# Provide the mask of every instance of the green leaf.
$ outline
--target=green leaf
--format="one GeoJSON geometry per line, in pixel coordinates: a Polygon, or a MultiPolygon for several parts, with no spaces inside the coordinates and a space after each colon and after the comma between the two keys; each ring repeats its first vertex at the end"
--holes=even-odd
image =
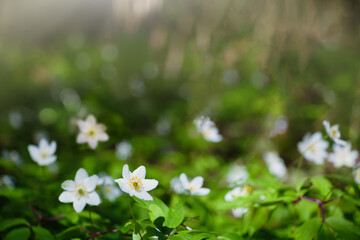
{"type": "Polygon", "coordinates": [[[52,240],[55,238],[52,235],[47,229],[39,227],[32,227],[33,232],[34,232],[36,237],[40,240],[52,240]]]}
{"type": "Polygon", "coordinates": [[[25,219],[19,218],[15,218],[17,219],[9,219],[2,222],[0,226],[0,231],[3,231],[9,228],[20,225],[24,225],[28,226],[30,225],[25,219]]]}
{"type": "Polygon", "coordinates": [[[78,227],[75,227],[75,226],[66,229],[56,235],[56,239],[63,239],[65,240],[84,235],[86,234],[78,227]]]}
{"type": "Polygon", "coordinates": [[[324,177],[322,176],[318,176],[310,178],[311,183],[318,189],[323,196],[327,195],[331,190],[332,188],[332,186],[331,182],[324,177]]]}
{"type": "Polygon", "coordinates": [[[296,191],[299,192],[304,184],[306,182],[307,178],[302,178],[300,179],[296,182],[295,187],[296,191]]]}
{"type": "Polygon", "coordinates": [[[360,228],[356,226],[351,222],[343,218],[337,217],[330,217],[326,219],[326,223],[338,234],[338,238],[343,239],[351,240],[352,239],[360,239],[360,228]]]}
{"type": "Polygon", "coordinates": [[[185,212],[185,211],[182,204],[179,201],[174,207],[169,209],[164,225],[170,228],[174,228],[181,224],[184,218],[185,212]]]}
{"type": "Polygon", "coordinates": [[[229,233],[219,236],[220,239],[231,240],[239,240],[243,239],[240,235],[232,233],[229,233]]]}
{"type": "Polygon", "coordinates": [[[307,221],[295,230],[294,235],[295,236],[293,236],[295,240],[309,240],[313,239],[313,238],[319,230],[320,226],[321,226],[322,222],[320,218],[314,218],[307,221]]]}
{"type": "Polygon", "coordinates": [[[4,240],[25,240],[29,238],[30,236],[30,232],[29,228],[24,227],[22,228],[18,228],[13,230],[7,234],[4,240]]]}
{"type": "Polygon", "coordinates": [[[333,234],[326,225],[327,224],[323,224],[318,234],[317,239],[318,240],[335,240],[334,232],[333,234]]]}

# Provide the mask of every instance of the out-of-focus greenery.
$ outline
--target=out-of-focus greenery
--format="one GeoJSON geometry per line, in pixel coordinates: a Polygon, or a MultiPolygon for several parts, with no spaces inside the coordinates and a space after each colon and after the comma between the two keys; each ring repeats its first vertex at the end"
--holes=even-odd
{"type": "MultiPolygon", "coordinates": [[[[209,35],[209,44],[200,48],[197,38],[198,31],[197,19],[189,22],[188,33],[175,48],[171,37],[175,38],[169,0],[166,7],[168,15],[162,15],[162,32],[169,35],[161,47],[155,47],[150,41],[155,28],[150,21],[131,34],[119,34],[110,39],[94,39],[80,32],[73,33],[63,39],[42,45],[18,46],[5,40],[0,43],[0,145],[2,152],[0,175],[10,175],[14,183],[13,189],[2,185],[0,192],[0,237],[6,239],[66,239],[91,237],[79,227],[95,232],[104,232],[116,229],[115,233],[100,235],[97,239],[140,239],[137,225],[145,237],[153,235],[161,239],[214,239],[220,236],[224,239],[313,239],[360,239],[360,190],[353,180],[352,169],[335,169],[329,162],[318,167],[304,160],[298,170],[300,155],[296,145],[307,132],[323,131],[322,121],[326,119],[339,124],[343,139],[348,139],[355,150],[359,148],[360,112],[359,47],[356,34],[343,41],[335,42],[304,38],[311,44],[296,43],[297,34],[275,32],[271,42],[260,42],[253,38],[257,26],[247,23],[240,28],[232,20],[225,17],[209,35]],[[82,213],[76,214],[71,204],[59,203],[62,181],[73,179],[77,170],[84,167],[90,175],[104,172],[115,178],[121,178],[124,163],[129,164],[132,170],[141,165],[146,166],[147,178],[158,179],[159,186],[149,193],[156,198],[153,203],[136,199],[131,201],[138,223],[134,224],[128,205],[128,195],[124,193],[113,202],[104,199],[100,206],[87,206],[82,213]],[[77,127],[76,120],[84,118],[90,113],[106,126],[110,139],[92,150],[87,146],[76,144],[77,127]],[[234,163],[245,165],[251,175],[247,183],[253,189],[250,195],[230,203],[224,201],[224,194],[230,190],[225,180],[227,173],[234,163]],[[184,172],[190,177],[203,176],[211,193],[207,196],[185,196],[176,194],[170,190],[170,180],[184,172]],[[31,160],[27,148],[28,144],[36,144],[42,135],[57,142],[57,166],[41,167],[31,160]],[[225,139],[219,143],[207,143],[196,131],[192,120],[199,115],[211,116],[225,139]],[[288,178],[282,182],[269,173],[262,157],[263,153],[271,150],[278,151],[288,167],[288,178]],[[116,158],[116,143],[126,139],[133,145],[133,155],[125,162],[116,158]],[[289,126],[285,134],[270,138],[269,134],[279,116],[287,116],[289,126]],[[293,202],[301,196],[312,197],[324,201],[340,197],[340,199],[324,205],[326,222],[322,223],[318,204],[305,201],[293,202]],[[244,206],[250,209],[242,218],[233,218],[230,208],[244,206]],[[39,220],[36,213],[46,218],[62,215],[57,221],[39,220]],[[183,54],[180,62],[172,62],[169,54],[183,54]],[[93,211],[94,230],[89,220],[89,211],[93,211]],[[263,194],[266,200],[259,200],[263,194]]],[[[205,4],[198,4],[201,10],[205,4]]]]}

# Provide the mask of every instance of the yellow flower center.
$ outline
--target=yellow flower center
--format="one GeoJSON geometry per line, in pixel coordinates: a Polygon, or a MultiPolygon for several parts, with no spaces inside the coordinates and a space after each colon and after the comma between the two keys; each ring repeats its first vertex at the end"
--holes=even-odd
{"type": "Polygon", "coordinates": [[[43,158],[44,159],[48,157],[50,155],[48,153],[43,151],[43,152],[40,153],[42,159],[43,158]]]}
{"type": "Polygon", "coordinates": [[[96,134],[96,129],[93,125],[92,127],[89,127],[86,132],[87,133],[85,133],[87,137],[94,137],[96,134]]]}
{"type": "Polygon", "coordinates": [[[310,150],[308,151],[312,151],[310,152],[314,153],[316,152],[316,148],[314,144],[313,144],[311,145],[310,145],[308,149],[310,150]]]}
{"type": "Polygon", "coordinates": [[[142,188],[143,184],[141,179],[136,176],[130,179],[128,185],[129,183],[130,188],[137,190],[140,190],[142,188]]]}
{"type": "Polygon", "coordinates": [[[104,190],[104,191],[106,194],[110,194],[111,192],[111,186],[106,186],[104,190]]]}
{"type": "Polygon", "coordinates": [[[88,193],[85,186],[82,184],[77,184],[76,183],[75,188],[74,192],[75,194],[78,198],[81,197],[86,196],[88,193]]]}
{"type": "Polygon", "coordinates": [[[333,127],[332,130],[332,136],[334,137],[338,137],[338,133],[336,129],[333,127]]]}

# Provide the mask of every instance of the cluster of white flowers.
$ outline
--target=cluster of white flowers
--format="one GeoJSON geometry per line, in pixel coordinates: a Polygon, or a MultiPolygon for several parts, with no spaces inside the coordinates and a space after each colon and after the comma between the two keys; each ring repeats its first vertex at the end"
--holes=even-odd
{"type": "MultiPolygon", "coordinates": [[[[323,164],[325,159],[326,159],[333,164],[335,168],[339,168],[344,166],[352,168],[356,167],[356,162],[359,156],[358,151],[352,149],[350,143],[340,139],[341,135],[338,124],[332,125],[331,126],[330,122],[325,120],[323,123],[326,132],[328,136],[332,139],[334,143],[332,147],[333,152],[328,154],[327,150],[329,143],[325,140],[324,140],[321,133],[317,132],[311,135],[310,134],[306,134],[302,142],[298,142],[298,148],[299,152],[303,155],[306,160],[311,161],[317,164],[323,164]]],[[[360,183],[360,174],[358,174],[359,169],[355,169],[354,172],[355,181],[360,183]]]]}
{"type": "Polygon", "coordinates": [[[249,176],[249,174],[245,167],[240,165],[234,165],[230,167],[230,170],[227,175],[226,179],[229,185],[229,187],[231,187],[245,183],[249,176]]]}
{"type": "Polygon", "coordinates": [[[210,189],[202,187],[204,181],[203,177],[199,176],[196,177],[191,180],[189,180],[186,174],[182,173],[179,177],[176,177],[172,179],[171,183],[171,187],[173,191],[179,194],[184,194],[182,193],[193,195],[199,195],[201,196],[206,195],[210,193],[210,189]]]}
{"type": "Polygon", "coordinates": [[[121,190],[117,187],[116,186],[114,180],[111,176],[106,175],[102,176],[99,175],[99,178],[97,184],[97,190],[99,187],[99,190],[105,198],[106,198],[110,201],[113,201],[122,194],[121,190]]]}
{"type": "Polygon", "coordinates": [[[203,138],[207,141],[216,143],[222,141],[223,138],[215,124],[209,117],[201,116],[194,120],[194,124],[196,125],[198,132],[202,134],[203,138]]]}
{"type": "MultiPolygon", "coordinates": [[[[245,167],[240,165],[232,165],[226,177],[226,179],[230,187],[234,187],[234,188],[225,194],[225,201],[230,202],[231,202],[240,197],[246,196],[250,194],[251,190],[251,186],[249,185],[244,185],[247,179],[249,178],[249,174],[245,167]]],[[[233,216],[239,218],[243,216],[248,210],[248,208],[243,207],[239,207],[237,208],[232,208],[232,212],[233,216]]]]}
{"type": "Polygon", "coordinates": [[[270,173],[281,179],[285,178],[287,174],[287,170],[283,160],[279,155],[277,152],[266,152],[263,156],[263,158],[265,161],[268,167],[270,173]]]}

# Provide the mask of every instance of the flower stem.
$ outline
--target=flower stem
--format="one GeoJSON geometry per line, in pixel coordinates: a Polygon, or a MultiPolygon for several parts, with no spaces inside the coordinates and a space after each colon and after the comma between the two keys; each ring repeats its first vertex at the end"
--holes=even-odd
{"type": "Polygon", "coordinates": [[[89,208],[89,217],[92,227],[93,231],[95,231],[94,222],[93,221],[91,211],[92,213],[91,208],[89,208]]]}
{"type": "MultiPolygon", "coordinates": [[[[135,231],[137,227],[136,221],[132,207],[130,203],[130,196],[128,196],[128,203],[131,214],[135,225],[135,231]]],[[[139,235],[141,239],[142,240],[143,240],[143,238],[140,232],[140,229],[138,229],[139,235]]]]}

